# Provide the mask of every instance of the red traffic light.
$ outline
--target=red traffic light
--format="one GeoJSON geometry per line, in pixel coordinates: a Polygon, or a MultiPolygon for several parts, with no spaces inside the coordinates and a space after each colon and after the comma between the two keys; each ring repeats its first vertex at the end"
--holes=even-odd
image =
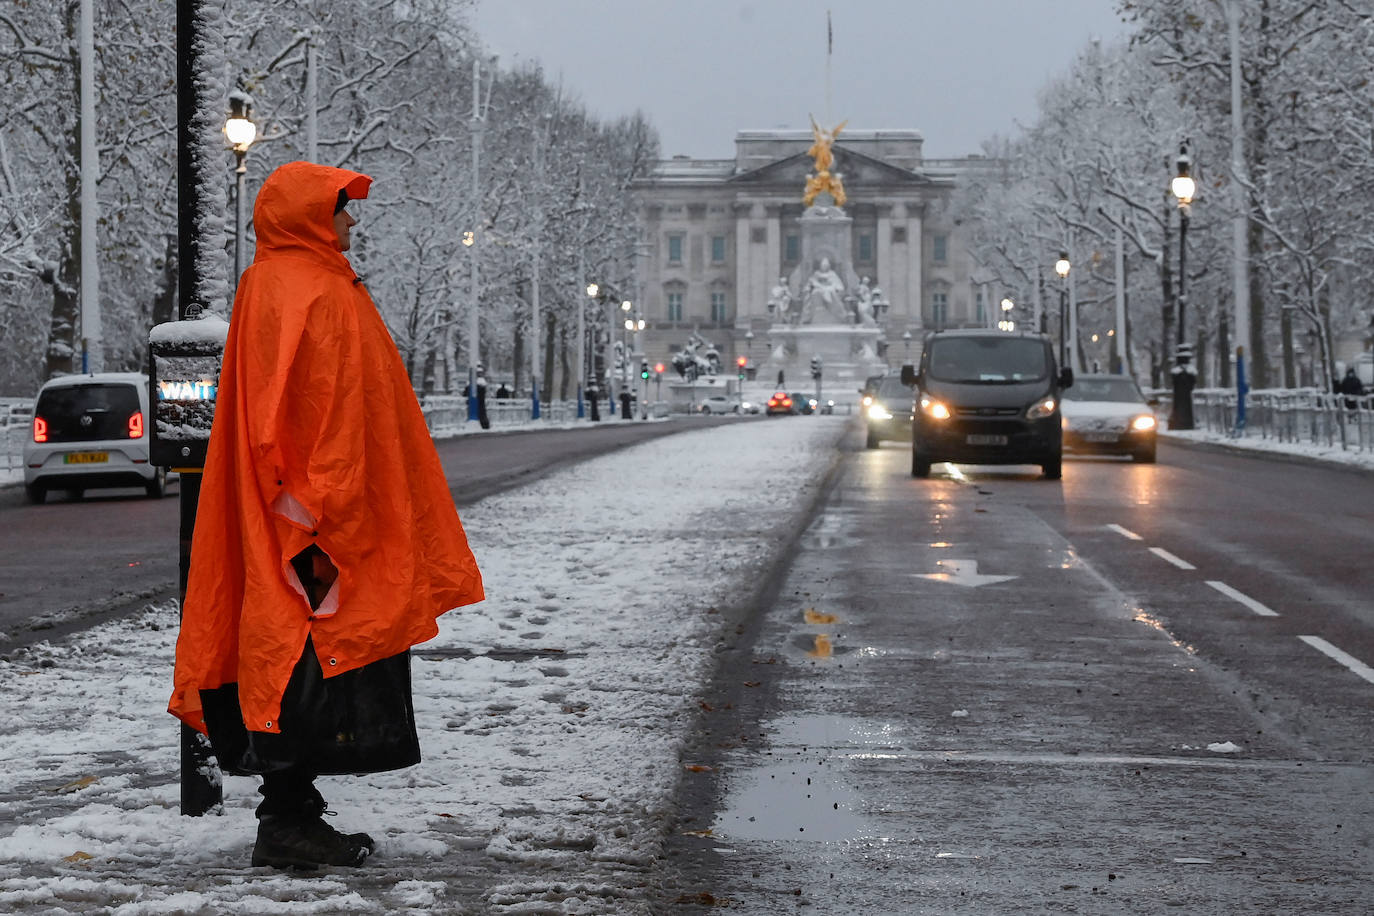
{"type": "Polygon", "coordinates": [[[736,361],[737,365],[742,368],[747,364],[747,357],[743,356],[739,356],[736,361]]]}
{"type": "Polygon", "coordinates": [[[655,373],[662,374],[665,370],[665,365],[661,362],[655,364],[654,369],[655,373]]]}

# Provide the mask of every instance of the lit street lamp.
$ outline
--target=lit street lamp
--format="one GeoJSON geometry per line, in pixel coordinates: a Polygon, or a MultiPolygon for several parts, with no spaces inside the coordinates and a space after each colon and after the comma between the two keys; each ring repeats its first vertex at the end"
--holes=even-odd
{"type": "Polygon", "coordinates": [[[1004,297],[1000,303],[1002,311],[1002,317],[998,324],[998,329],[1009,332],[1014,332],[1016,328],[1015,322],[1011,317],[1011,313],[1015,305],[1014,300],[1009,297],[1004,297]]]}
{"type": "Polygon", "coordinates": [[[1067,357],[1066,346],[1067,300],[1067,281],[1071,268],[1069,257],[1067,251],[1061,251],[1055,265],[1055,270],[1061,280],[1060,291],[1060,363],[1062,369],[1066,364],[1067,357]]]}
{"type": "Polygon", "coordinates": [[[246,165],[245,161],[248,150],[256,138],[257,130],[256,124],[251,120],[252,100],[248,94],[236,90],[229,95],[229,111],[223,131],[236,156],[235,244],[234,253],[234,284],[236,289],[244,268],[245,228],[246,165]]]}
{"type": "Polygon", "coordinates": [[[1196,184],[1190,173],[1191,161],[1185,144],[1181,146],[1176,163],[1176,172],[1171,181],[1171,190],[1178,202],[1180,218],[1179,249],[1179,276],[1177,290],[1177,304],[1176,362],[1173,372],[1173,395],[1169,420],[1170,429],[1190,430],[1194,428],[1192,394],[1195,383],[1195,373],[1190,365],[1191,347],[1185,343],[1185,320],[1187,299],[1186,284],[1186,235],[1189,223],[1191,206],[1196,190],[1196,184]]]}

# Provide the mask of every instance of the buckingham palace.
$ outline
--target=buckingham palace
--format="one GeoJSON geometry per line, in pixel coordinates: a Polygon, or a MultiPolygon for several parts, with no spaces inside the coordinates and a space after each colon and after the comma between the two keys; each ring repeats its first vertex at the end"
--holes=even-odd
{"type": "Polygon", "coordinates": [[[646,325],[637,348],[651,363],[668,357],[696,333],[718,347],[724,366],[743,355],[752,367],[766,361],[787,300],[804,298],[808,274],[834,259],[850,314],[831,315],[831,321],[871,325],[878,361],[895,365],[914,352],[923,330],[994,323],[990,288],[980,282],[949,203],[961,174],[992,164],[982,157],[930,160],[922,158],[922,135],[916,130],[844,130],[833,137],[833,172],[844,183],[839,202],[823,196],[829,214],[843,218],[844,229],[821,258],[811,251],[807,219],[816,212],[802,197],[816,169],[812,130],[739,131],[733,159],[693,159],[682,155],[661,161],[633,186],[642,240],[637,305],[646,325]]]}

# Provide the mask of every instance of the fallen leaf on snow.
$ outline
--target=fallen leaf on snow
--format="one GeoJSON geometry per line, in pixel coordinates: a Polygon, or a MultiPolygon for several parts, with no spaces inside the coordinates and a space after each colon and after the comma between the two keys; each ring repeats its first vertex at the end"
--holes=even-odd
{"type": "Polygon", "coordinates": [[[712,828],[705,828],[699,830],[683,831],[683,835],[691,836],[708,837],[713,836],[712,828]]]}
{"type": "Polygon", "coordinates": [[[690,764],[685,766],[685,769],[690,772],[712,772],[714,768],[708,765],[690,764]]]}
{"type": "Polygon", "coordinates": [[[79,850],[63,858],[63,861],[72,863],[90,860],[94,858],[91,854],[79,850]]]}
{"type": "Polygon", "coordinates": [[[55,792],[62,793],[71,793],[88,787],[98,781],[96,776],[85,776],[57,788],[55,792]]]}
{"type": "Polygon", "coordinates": [[[806,623],[811,624],[830,624],[837,623],[838,619],[836,615],[816,611],[814,608],[807,608],[804,612],[804,618],[806,623]]]}

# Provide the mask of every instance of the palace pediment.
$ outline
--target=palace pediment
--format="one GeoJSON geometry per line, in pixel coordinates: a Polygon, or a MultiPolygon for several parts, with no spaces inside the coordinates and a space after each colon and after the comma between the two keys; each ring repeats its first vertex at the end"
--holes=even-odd
{"type": "MultiPolygon", "coordinates": [[[[845,147],[838,141],[832,149],[835,160],[834,173],[838,173],[847,189],[891,185],[920,186],[930,184],[930,180],[923,175],[888,163],[845,147]]],[[[807,176],[814,171],[815,163],[812,157],[802,152],[728,178],[729,183],[757,187],[801,188],[805,185],[807,176]]]]}

